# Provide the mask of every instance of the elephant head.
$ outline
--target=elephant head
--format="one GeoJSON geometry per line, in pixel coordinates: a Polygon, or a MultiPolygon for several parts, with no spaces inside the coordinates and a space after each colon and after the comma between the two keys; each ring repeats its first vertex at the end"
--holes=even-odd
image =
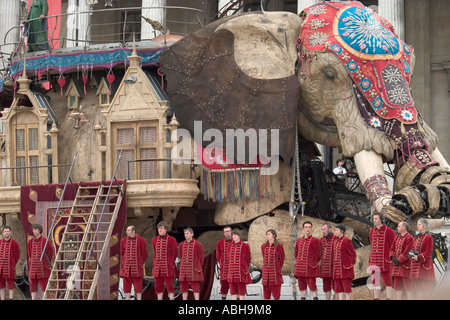
{"type": "Polygon", "coordinates": [[[277,128],[280,133],[279,155],[288,163],[292,156],[296,129],[306,140],[341,149],[344,156],[354,158],[358,174],[374,209],[384,212],[390,219],[398,222],[406,218],[406,214],[437,210],[435,199],[432,206],[428,196],[436,193],[433,181],[437,175],[448,172],[448,164],[437,149],[438,137],[426,124],[415,106],[410,87],[415,58],[412,48],[398,38],[390,24],[370,9],[357,2],[325,2],[306,9],[299,15],[286,12],[255,12],[221,19],[186,37],[170,47],[161,55],[160,62],[167,81],[167,93],[181,126],[193,131],[193,120],[202,120],[203,127],[224,130],[228,128],[277,128]],[[393,202],[393,192],[388,186],[383,167],[385,161],[393,161],[397,166],[396,188],[399,193],[396,200],[413,209],[406,212],[393,202]],[[421,186],[418,190],[427,190],[422,206],[412,206],[414,196],[402,191],[419,179],[421,186]]]}

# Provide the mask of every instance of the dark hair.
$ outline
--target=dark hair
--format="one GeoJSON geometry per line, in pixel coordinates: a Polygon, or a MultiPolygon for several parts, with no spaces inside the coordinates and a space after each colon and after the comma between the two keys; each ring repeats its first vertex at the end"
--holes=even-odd
{"type": "Polygon", "coordinates": [[[346,229],[345,225],[343,224],[340,224],[336,225],[336,228],[340,229],[342,232],[343,233],[345,233],[346,229]]]}
{"type": "Polygon", "coordinates": [[[37,228],[42,235],[43,229],[42,225],[38,224],[33,224],[31,228],[32,228],[32,230],[37,228]]]}
{"type": "Polygon", "coordinates": [[[235,234],[239,236],[240,238],[241,236],[241,230],[240,230],[236,228],[234,229],[233,229],[231,233],[232,235],[235,234]]]}
{"type": "Polygon", "coordinates": [[[383,214],[377,211],[376,210],[373,214],[372,212],[372,219],[373,221],[373,217],[376,215],[378,215],[381,221],[383,222],[384,218],[383,214]]]}
{"type": "Polygon", "coordinates": [[[160,221],[157,225],[157,228],[162,227],[164,227],[167,231],[169,227],[169,226],[167,222],[163,220],[164,221],[160,221]]]}
{"type": "Polygon", "coordinates": [[[342,159],[338,159],[337,158],[336,163],[338,166],[339,162],[344,162],[344,160],[342,159]]]}
{"type": "Polygon", "coordinates": [[[308,221],[304,221],[302,225],[303,228],[305,225],[306,224],[310,224],[312,228],[313,225],[311,221],[307,220],[308,221]]]}
{"type": "Polygon", "coordinates": [[[322,226],[327,226],[330,230],[332,228],[331,224],[327,222],[322,224],[324,225],[322,226]]]}
{"type": "MultiPolygon", "coordinates": [[[[266,235],[269,231],[274,237],[274,248],[276,248],[278,243],[277,236],[277,232],[273,229],[269,229],[266,231],[266,235]]],[[[266,243],[264,244],[264,248],[265,247],[269,244],[267,240],[266,243]]]]}
{"type": "Polygon", "coordinates": [[[8,225],[4,225],[1,229],[2,231],[6,229],[9,229],[11,231],[12,230],[10,226],[8,225]]]}

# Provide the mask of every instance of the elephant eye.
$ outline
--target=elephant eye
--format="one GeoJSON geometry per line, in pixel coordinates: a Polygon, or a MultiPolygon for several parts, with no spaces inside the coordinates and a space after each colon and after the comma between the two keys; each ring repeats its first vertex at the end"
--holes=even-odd
{"type": "Polygon", "coordinates": [[[324,71],[323,72],[325,76],[328,80],[334,80],[336,76],[336,71],[332,68],[326,68],[322,70],[324,71]]]}

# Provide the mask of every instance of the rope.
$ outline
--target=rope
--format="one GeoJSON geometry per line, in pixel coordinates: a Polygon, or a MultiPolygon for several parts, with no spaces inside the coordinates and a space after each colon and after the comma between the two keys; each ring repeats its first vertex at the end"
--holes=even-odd
{"type": "Polygon", "coordinates": [[[297,239],[297,216],[298,210],[301,205],[302,209],[302,216],[304,212],[304,206],[302,198],[301,189],[300,179],[299,160],[298,137],[297,124],[296,125],[295,136],[294,159],[292,167],[291,178],[291,190],[289,206],[289,215],[293,218],[292,227],[292,268],[290,277],[292,281],[292,287],[294,300],[298,299],[297,298],[297,294],[296,281],[294,276],[295,256],[295,247],[297,239]]]}

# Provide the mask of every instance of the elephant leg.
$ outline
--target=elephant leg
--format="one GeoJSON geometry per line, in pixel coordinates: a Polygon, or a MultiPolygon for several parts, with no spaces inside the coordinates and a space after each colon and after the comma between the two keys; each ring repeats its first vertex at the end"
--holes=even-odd
{"type": "Polygon", "coordinates": [[[438,148],[435,148],[431,154],[432,158],[437,162],[439,163],[439,166],[448,169],[450,169],[450,167],[448,163],[441,153],[438,148]]]}
{"type": "Polygon", "coordinates": [[[365,188],[366,194],[371,203],[373,209],[384,214],[385,217],[396,223],[406,220],[408,216],[422,213],[433,216],[439,208],[443,214],[450,209],[442,207],[442,203],[449,203],[448,199],[450,195],[450,172],[447,161],[443,157],[439,150],[435,149],[432,154],[433,159],[441,165],[439,166],[432,166],[426,169],[420,170],[415,170],[415,166],[406,164],[401,168],[406,170],[403,174],[405,178],[397,177],[397,180],[403,181],[403,184],[395,184],[400,186],[394,196],[388,186],[384,173],[382,157],[374,151],[362,151],[354,155],[355,164],[358,170],[358,174],[365,188]],[[417,185],[412,182],[418,180],[417,185]],[[442,197],[448,198],[441,201],[442,197]],[[409,171],[412,176],[408,176],[409,171]]]}
{"type": "Polygon", "coordinates": [[[372,206],[372,208],[378,212],[382,212],[383,208],[391,201],[392,196],[392,192],[388,186],[384,171],[382,156],[376,152],[363,150],[354,155],[354,159],[360,180],[363,184],[365,188],[366,194],[372,206]]]}

